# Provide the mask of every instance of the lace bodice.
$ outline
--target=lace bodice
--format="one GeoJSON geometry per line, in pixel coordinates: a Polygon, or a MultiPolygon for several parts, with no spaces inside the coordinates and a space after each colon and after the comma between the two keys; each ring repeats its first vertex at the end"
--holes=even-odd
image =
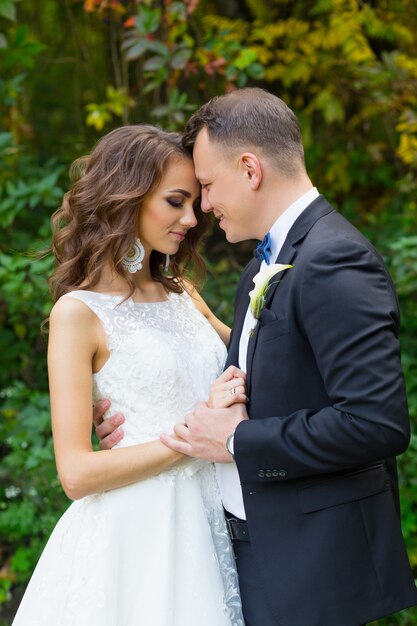
{"type": "Polygon", "coordinates": [[[109,398],[112,404],[105,418],[119,411],[126,417],[124,427],[125,435],[118,447],[140,443],[157,438],[161,432],[171,432],[173,424],[183,420],[185,415],[192,410],[196,402],[207,400],[212,381],[221,373],[226,356],[226,349],[217,334],[203,315],[199,312],[190,296],[186,293],[179,294],[171,293],[166,301],[150,303],[138,303],[130,299],[123,302],[124,297],[79,290],[65,295],[82,300],[101,320],[107,339],[110,356],[100,371],[94,375],[93,394],[94,403],[103,398],[109,398]]]}

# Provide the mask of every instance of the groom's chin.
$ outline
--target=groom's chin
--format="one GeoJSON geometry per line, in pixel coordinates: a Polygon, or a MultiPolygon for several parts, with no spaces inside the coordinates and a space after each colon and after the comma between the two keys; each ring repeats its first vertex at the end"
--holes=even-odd
{"type": "Polygon", "coordinates": [[[246,240],[247,238],[243,236],[241,236],[234,234],[225,232],[225,237],[228,242],[232,244],[240,243],[241,242],[246,240]]]}
{"type": "Polygon", "coordinates": [[[242,240],[236,233],[231,232],[228,230],[224,230],[224,234],[226,239],[229,243],[237,243],[242,240]]]}

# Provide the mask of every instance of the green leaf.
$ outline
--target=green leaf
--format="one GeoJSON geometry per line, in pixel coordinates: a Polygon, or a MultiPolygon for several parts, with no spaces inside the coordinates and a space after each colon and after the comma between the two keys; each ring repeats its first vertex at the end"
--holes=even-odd
{"type": "Polygon", "coordinates": [[[0,132],[0,149],[4,150],[5,149],[13,144],[13,137],[11,133],[7,132],[0,132]]]}
{"type": "Polygon", "coordinates": [[[177,19],[186,20],[187,18],[187,8],[184,2],[180,2],[176,1],[177,2],[173,2],[167,6],[167,12],[177,19]]]}
{"type": "Polygon", "coordinates": [[[146,39],[144,39],[139,41],[133,45],[129,48],[126,47],[125,58],[129,61],[134,60],[142,56],[148,48],[148,43],[146,39]]]}
{"type": "Polygon", "coordinates": [[[265,74],[263,66],[259,63],[252,63],[247,69],[247,74],[252,78],[259,80],[263,79],[265,74]]]}
{"type": "Polygon", "coordinates": [[[86,120],[87,126],[93,126],[96,130],[101,131],[107,122],[111,120],[111,115],[104,105],[97,105],[91,104],[86,106],[87,111],[89,111],[86,120]]]}
{"type": "Polygon", "coordinates": [[[330,124],[334,122],[343,122],[345,118],[345,113],[343,105],[340,99],[335,96],[331,93],[327,91],[323,91],[319,93],[315,100],[317,108],[322,111],[326,122],[330,124]]]}
{"type": "Polygon", "coordinates": [[[138,14],[135,18],[135,26],[138,31],[142,34],[150,34],[156,31],[160,24],[162,12],[161,9],[151,9],[145,6],[142,6],[138,14]]]}
{"type": "Polygon", "coordinates": [[[14,554],[11,561],[12,567],[14,571],[19,572],[29,573],[30,569],[32,565],[32,553],[31,548],[19,547],[14,554]]]}
{"type": "Polygon", "coordinates": [[[168,105],[160,105],[162,106],[155,107],[152,111],[152,115],[158,118],[163,117],[168,115],[171,109],[168,105]]]}
{"type": "Polygon", "coordinates": [[[143,69],[146,71],[153,71],[157,70],[161,68],[166,64],[166,60],[163,57],[159,56],[155,56],[146,60],[143,65],[143,69]]]}
{"type": "Polygon", "coordinates": [[[243,70],[257,60],[257,54],[254,50],[247,48],[249,49],[244,49],[240,52],[238,56],[234,62],[235,67],[241,70],[243,70]]]}
{"type": "Polygon", "coordinates": [[[157,77],[152,80],[146,84],[142,91],[144,95],[145,94],[149,93],[158,88],[162,83],[164,79],[159,77],[157,77]]]}
{"type": "Polygon", "coordinates": [[[175,69],[184,69],[192,54],[191,50],[187,49],[181,49],[174,54],[171,60],[171,66],[175,69]]]}
{"type": "Polygon", "coordinates": [[[24,339],[25,338],[27,334],[27,330],[26,326],[22,323],[16,323],[14,326],[14,330],[18,338],[24,339]]]}
{"type": "Polygon", "coordinates": [[[13,0],[0,0],[0,16],[15,22],[16,16],[16,8],[14,4],[13,0]]]}
{"type": "Polygon", "coordinates": [[[25,42],[26,41],[28,37],[29,31],[27,24],[23,24],[18,27],[15,34],[15,42],[17,46],[21,46],[23,42],[25,42]]]}
{"type": "Polygon", "coordinates": [[[150,41],[146,41],[147,45],[147,49],[167,59],[169,58],[170,54],[169,47],[168,49],[167,45],[160,41],[156,40],[152,40],[150,41]]]}

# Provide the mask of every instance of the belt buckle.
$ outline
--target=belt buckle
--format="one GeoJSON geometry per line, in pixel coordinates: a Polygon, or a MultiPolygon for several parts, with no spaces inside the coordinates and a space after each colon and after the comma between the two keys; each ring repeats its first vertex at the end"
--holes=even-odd
{"type": "Polygon", "coordinates": [[[229,519],[227,516],[226,519],[226,524],[231,540],[233,540],[237,539],[236,535],[235,534],[234,529],[231,522],[234,521],[238,521],[235,519],[229,519]]]}

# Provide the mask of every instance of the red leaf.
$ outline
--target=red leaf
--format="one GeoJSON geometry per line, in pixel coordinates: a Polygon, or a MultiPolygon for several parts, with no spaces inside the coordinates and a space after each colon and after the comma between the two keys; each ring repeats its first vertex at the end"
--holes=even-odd
{"type": "Polygon", "coordinates": [[[134,16],[132,16],[128,18],[123,24],[125,28],[129,28],[134,26],[135,24],[135,20],[134,16]]]}

